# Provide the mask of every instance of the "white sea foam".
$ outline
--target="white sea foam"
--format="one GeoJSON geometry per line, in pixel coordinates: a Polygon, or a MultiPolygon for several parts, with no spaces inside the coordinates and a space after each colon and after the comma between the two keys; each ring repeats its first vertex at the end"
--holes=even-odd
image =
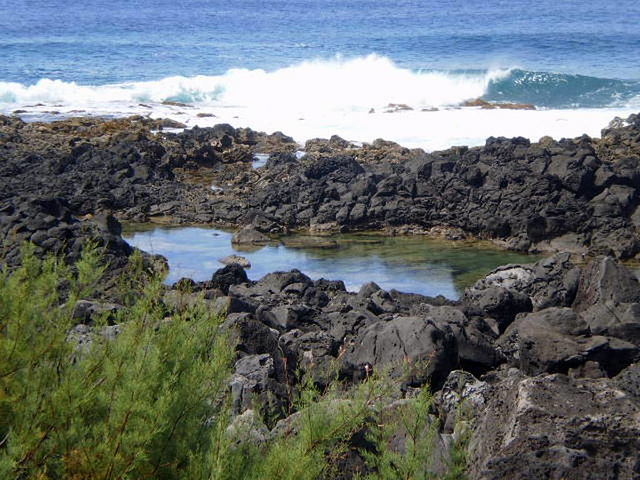
{"type": "Polygon", "coordinates": [[[430,150],[446,148],[452,145],[479,145],[489,136],[524,136],[535,140],[542,136],[571,137],[586,133],[596,137],[614,116],[629,116],[635,104],[615,109],[593,109],[528,111],[484,110],[457,107],[465,100],[483,96],[491,81],[505,78],[511,71],[502,69],[473,73],[414,71],[399,67],[386,57],[371,55],[366,57],[310,61],[271,72],[260,70],[234,69],[220,76],[170,77],[155,81],[94,86],[44,79],[33,85],[0,82],[0,112],[9,113],[16,109],[25,110],[21,115],[28,119],[50,118],[52,109],[62,116],[82,114],[115,116],[137,114],[173,118],[190,126],[208,126],[222,122],[269,132],[280,130],[300,141],[337,134],[352,141],[369,142],[377,138],[389,139],[411,147],[417,146],[430,150]],[[390,104],[404,104],[413,109],[388,113],[390,104]]]}
{"type": "Polygon", "coordinates": [[[170,77],[155,81],[96,86],[87,86],[57,80],[43,79],[33,85],[28,86],[17,83],[0,83],[0,102],[16,104],[39,102],[54,102],[78,106],[110,102],[149,102],[160,103],[167,100],[201,105],[230,106],[244,106],[250,108],[283,108],[302,112],[315,111],[357,111],[383,107],[390,103],[407,104],[417,107],[438,107],[455,105],[465,100],[479,97],[484,93],[490,81],[508,74],[508,69],[471,74],[436,72],[418,72],[396,66],[389,58],[373,54],[366,57],[347,59],[339,57],[329,60],[315,60],[270,72],[262,70],[233,69],[221,76],[170,77]]]}

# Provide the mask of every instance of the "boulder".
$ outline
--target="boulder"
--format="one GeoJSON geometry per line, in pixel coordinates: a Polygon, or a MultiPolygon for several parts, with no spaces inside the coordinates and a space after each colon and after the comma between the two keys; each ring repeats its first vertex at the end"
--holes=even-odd
{"type": "Polygon", "coordinates": [[[600,257],[591,261],[584,270],[580,278],[580,282],[573,308],[589,326],[592,332],[617,337],[640,345],[640,282],[630,270],[615,261],[610,257],[600,257]]]}
{"type": "Polygon", "coordinates": [[[600,479],[637,478],[640,474],[640,425],[637,420],[640,413],[638,398],[618,389],[611,379],[585,379],[573,380],[563,374],[548,374],[529,378],[516,370],[498,373],[485,397],[486,407],[474,415],[477,426],[472,435],[469,447],[469,478],[485,479],[506,478],[537,479],[543,478],[600,479]]]}
{"type": "Polygon", "coordinates": [[[435,389],[442,383],[450,371],[457,366],[457,347],[455,338],[450,328],[437,325],[433,320],[417,317],[399,317],[387,322],[378,322],[363,329],[343,357],[346,362],[353,365],[369,365],[378,370],[388,370],[391,375],[398,378],[404,377],[404,382],[411,385],[420,385],[429,380],[435,389]]]}
{"type": "Polygon", "coordinates": [[[273,358],[268,354],[258,354],[242,357],[235,363],[235,372],[230,384],[233,402],[233,411],[238,414],[256,406],[267,420],[281,418],[285,411],[285,406],[289,400],[286,386],[277,381],[275,377],[276,371],[273,358]]]}
{"type": "Polygon", "coordinates": [[[466,290],[463,295],[462,301],[470,310],[475,311],[479,310],[482,315],[495,319],[501,332],[512,322],[517,314],[524,312],[529,312],[533,309],[531,299],[526,295],[517,291],[497,286],[489,286],[482,289],[472,287],[466,290]]]}
{"type": "Polygon", "coordinates": [[[524,294],[530,298],[534,310],[539,310],[550,307],[567,307],[572,305],[577,291],[581,269],[571,262],[569,253],[562,253],[528,265],[507,265],[496,268],[485,277],[474,284],[472,291],[484,290],[490,287],[500,287],[524,294]]]}
{"type": "Polygon", "coordinates": [[[516,366],[529,375],[536,375],[542,373],[568,373],[569,369],[579,367],[590,361],[597,362],[611,377],[640,357],[640,350],[637,346],[619,339],[601,336],[591,336],[588,325],[571,309],[554,307],[519,317],[495,343],[512,365],[516,366]]]}
{"type": "Polygon", "coordinates": [[[279,343],[287,358],[288,366],[292,371],[305,375],[310,375],[313,382],[317,385],[325,387],[335,379],[338,365],[335,361],[338,354],[338,343],[330,335],[323,331],[304,332],[300,330],[293,330],[280,337],[279,343]]]}
{"type": "Polygon", "coordinates": [[[448,376],[443,386],[434,396],[434,404],[437,409],[442,422],[442,429],[444,433],[453,433],[457,423],[473,419],[465,416],[470,410],[476,412],[481,411],[485,406],[488,395],[490,391],[490,387],[488,383],[479,380],[471,374],[465,371],[459,370],[454,370],[448,376]]]}
{"type": "Polygon", "coordinates": [[[232,240],[232,244],[243,245],[265,245],[273,242],[273,240],[258,230],[252,225],[248,225],[237,232],[233,235],[232,240]]]}
{"type": "Polygon", "coordinates": [[[222,291],[225,295],[228,294],[231,286],[250,282],[245,271],[239,264],[232,264],[215,271],[210,282],[210,288],[216,288],[222,291]]]}
{"type": "Polygon", "coordinates": [[[252,267],[250,262],[247,258],[237,255],[233,254],[225,257],[219,260],[219,262],[225,265],[237,265],[245,269],[252,267]]]}
{"type": "Polygon", "coordinates": [[[494,344],[497,335],[483,319],[477,318],[468,319],[461,309],[450,306],[436,306],[424,305],[422,311],[425,316],[443,328],[451,329],[456,340],[458,356],[458,364],[467,371],[480,375],[498,365],[503,359],[500,353],[496,348],[494,344]]]}
{"type": "Polygon", "coordinates": [[[579,313],[598,303],[608,303],[615,304],[640,302],[640,283],[633,273],[610,257],[598,257],[587,265],[582,273],[576,297],[572,307],[579,313]]]}

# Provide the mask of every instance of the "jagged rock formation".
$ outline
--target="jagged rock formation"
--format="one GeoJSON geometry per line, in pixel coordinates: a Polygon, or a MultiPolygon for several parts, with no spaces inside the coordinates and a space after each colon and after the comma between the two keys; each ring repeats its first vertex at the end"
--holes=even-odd
{"type": "MultiPolygon", "coordinates": [[[[640,478],[640,286],[636,277],[613,257],[630,258],[639,252],[640,117],[633,117],[603,132],[603,139],[549,140],[533,144],[523,139],[489,139],[484,147],[452,149],[431,154],[382,141],[358,148],[336,137],[308,143],[306,158],[290,154],[297,146],[283,134],[266,135],[224,126],[171,134],[150,131],[163,125],[140,118],[116,121],[82,119],[50,124],[27,124],[12,118],[0,117],[0,240],[9,267],[20,262],[19,242],[35,243],[37,254],[57,253],[72,263],[89,240],[103,247],[112,279],[122,273],[133,250],[122,239],[116,217],[141,220],[167,215],[177,222],[221,223],[251,227],[236,238],[243,242],[266,241],[265,234],[292,228],[331,229],[457,229],[472,235],[500,240],[510,248],[605,252],[585,265],[574,264],[566,251],[533,264],[501,266],[466,290],[460,302],[383,290],[374,283],[365,284],[358,293],[347,292],[341,280],[312,280],[300,271],[274,272],[252,283],[238,264],[227,265],[205,283],[184,279],[167,288],[164,299],[166,309],[198,300],[225,316],[224,327],[236,341],[237,362],[230,386],[236,415],[260,423],[249,410],[257,405],[267,424],[257,429],[261,438],[277,435],[291,408],[292,391],[307,377],[321,387],[337,376],[347,386],[364,380],[374,371],[386,371],[397,382],[399,398],[428,383],[435,392],[442,446],[462,422],[470,430],[470,478],[640,478]],[[257,150],[274,152],[264,168],[253,170],[249,162],[257,150]],[[223,188],[213,192],[211,182],[223,188]]],[[[85,338],[93,317],[122,308],[104,297],[75,305],[79,325],[70,335],[85,338]]],[[[118,325],[111,325],[109,334],[117,335],[118,325]]]]}
{"type": "Polygon", "coordinates": [[[604,131],[602,139],[581,138],[557,141],[547,138],[536,144],[522,138],[489,138],[483,148],[458,147],[429,154],[419,149],[409,150],[382,140],[358,148],[338,137],[308,142],[306,156],[299,158],[291,152],[297,148],[293,140],[280,134],[267,135],[225,125],[176,133],[152,132],[158,123],[139,118],[116,121],[82,119],[48,124],[28,124],[4,116],[0,121],[0,176],[3,186],[0,200],[7,202],[15,195],[62,196],[68,200],[72,213],[82,215],[106,210],[122,219],[140,221],[168,217],[172,223],[195,222],[239,227],[252,224],[263,233],[293,229],[324,231],[375,229],[410,231],[449,230],[498,241],[508,249],[610,253],[619,258],[632,258],[640,252],[640,198],[637,191],[640,184],[640,117],[635,115],[604,131]],[[254,152],[273,152],[265,167],[253,170],[251,163],[254,152]]]}

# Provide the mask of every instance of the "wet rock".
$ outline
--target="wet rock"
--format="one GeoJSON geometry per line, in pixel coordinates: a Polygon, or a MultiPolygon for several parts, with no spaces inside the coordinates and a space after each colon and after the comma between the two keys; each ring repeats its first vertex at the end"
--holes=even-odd
{"type": "Polygon", "coordinates": [[[339,248],[338,243],[332,239],[327,237],[309,236],[306,235],[302,236],[298,236],[284,239],[283,243],[287,248],[300,249],[314,248],[315,249],[335,249],[339,248]]]}
{"type": "Polygon", "coordinates": [[[472,100],[467,100],[462,103],[462,106],[467,107],[479,107],[483,109],[498,109],[521,110],[534,110],[537,108],[531,104],[505,103],[492,103],[480,98],[472,100]]]}
{"type": "Polygon", "coordinates": [[[243,268],[243,269],[250,268],[251,264],[249,260],[244,257],[236,255],[229,255],[219,260],[219,262],[225,265],[237,265],[243,268]]]}
{"type": "Polygon", "coordinates": [[[253,226],[250,225],[243,228],[234,234],[232,238],[232,244],[249,245],[265,245],[273,242],[270,238],[259,231],[253,226]]]}

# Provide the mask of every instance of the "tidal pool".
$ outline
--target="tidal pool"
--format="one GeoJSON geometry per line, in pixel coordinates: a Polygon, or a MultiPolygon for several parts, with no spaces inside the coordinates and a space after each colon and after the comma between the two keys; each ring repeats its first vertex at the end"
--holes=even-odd
{"type": "Polygon", "coordinates": [[[327,237],[312,237],[301,235],[282,237],[282,244],[241,250],[231,244],[232,233],[199,227],[159,228],[125,232],[124,238],[132,245],[151,253],[164,255],[168,260],[170,270],[166,281],[170,284],[185,276],[200,281],[210,279],[214,271],[223,267],[219,260],[231,254],[241,255],[250,261],[252,266],[246,270],[250,279],[256,280],[271,272],[298,269],[313,279],[343,280],[348,290],[358,290],[363,283],[374,281],[383,288],[433,296],[442,295],[450,299],[458,299],[465,288],[497,266],[509,263],[527,263],[535,261],[538,257],[499,250],[487,245],[440,241],[421,236],[401,236],[391,237],[372,234],[344,234],[327,237]]]}

